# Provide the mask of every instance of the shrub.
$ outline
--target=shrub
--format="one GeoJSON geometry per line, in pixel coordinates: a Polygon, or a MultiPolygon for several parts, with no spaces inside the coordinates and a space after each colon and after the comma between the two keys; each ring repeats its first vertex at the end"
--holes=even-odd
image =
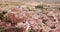
{"type": "Polygon", "coordinates": [[[60,8],[58,8],[59,9],[60,11],[60,8]]]}
{"type": "Polygon", "coordinates": [[[43,5],[38,5],[36,6],[34,7],[36,8],[43,9],[43,5]]]}
{"type": "Polygon", "coordinates": [[[5,18],[4,15],[8,12],[2,11],[0,14],[0,20],[4,19],[5,18]]]}

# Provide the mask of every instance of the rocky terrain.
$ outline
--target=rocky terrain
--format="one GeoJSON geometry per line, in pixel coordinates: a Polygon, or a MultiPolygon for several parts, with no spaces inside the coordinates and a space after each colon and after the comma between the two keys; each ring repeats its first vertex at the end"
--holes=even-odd
{"type": "Polygon", "coordinates": [[[17,1],[13,0],[0,0],[0,32],[60,32],[60,5],[58,0],[29,0],[31,1],[27,0],[15,0],[17,1]],[[46,1],[47,1],[47,2],[46,3],[46,1]],[[49,1],[50,1],[50,2],[49,3],[49,1]],[[58,3],[57,4],[57,2],[58,2],[58,3]]]}

